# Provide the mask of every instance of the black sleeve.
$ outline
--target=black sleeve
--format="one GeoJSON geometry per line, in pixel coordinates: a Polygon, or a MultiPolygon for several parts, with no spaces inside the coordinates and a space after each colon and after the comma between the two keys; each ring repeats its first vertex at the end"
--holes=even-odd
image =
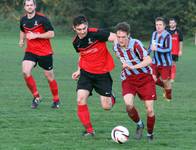
{"type": "Polygon", "coordinates": [[[98,29],[97,31],[92,33],[95,38],[100,41],[104,41],[102,42],[108,41],[109,35],[110,37],[110,32],[104,29],[98,29]]]}
{"type": "Polygon", "coordinates": [[[182,30],[178,30],[179,36],[179,41],[183,41],[183,35],[181,31],[182,30]]]}
{"type": "Polygon", "coordinates": [[[43,20],[43,25],[45,29],[46,33],[48,31],[54,31],[54,29],[51,23],[48,18],[44,17],[43,20]]]}
{"type": "Polygon", "coordinates": [[[23,18],[21,18],[20,21],[20,29],[23,33],[24,32],[23,23],[23,18]]]}

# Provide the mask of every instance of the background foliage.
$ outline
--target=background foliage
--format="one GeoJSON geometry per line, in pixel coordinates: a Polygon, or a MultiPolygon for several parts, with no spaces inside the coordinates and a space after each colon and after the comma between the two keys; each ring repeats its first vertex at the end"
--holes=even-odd
{"type": "MultiPolygon", "coordinates": [[[[50,18],[57,29],[62,30],[70,31],[72,23],[72,18],[78,14],[82,14],[86,15],[92,25],[96,27],[111,28],[121,21],[126,21],[130,23],[132,28],[132,34],[138,38],[138,36],[149,36],[154,28],[154,19],[159,16],[165,17],[167,21],[171,17],[176,18],[178,22],[181,29],[183,30],[184,34],[194,35],[196,31],[196,4],[195,0],[157,0],[99,0],[61,0],[37,0],[37,10],[43,12],[50,18]]],[[[13,25],[18,23],[20,16],[24,13],[23,8],[23,0],[1,0],[0,3],[1,8],[0,11],[1,26],[9,28],[17,28],[13,25]],[[13,24],[8,24],[8,22],[13,22],[13,24]]]]}

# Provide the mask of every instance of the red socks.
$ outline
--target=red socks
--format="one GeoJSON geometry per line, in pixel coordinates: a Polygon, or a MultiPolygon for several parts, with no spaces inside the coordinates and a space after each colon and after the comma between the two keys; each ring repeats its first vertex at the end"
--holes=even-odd
{"type": "Polygon", "coordinates": [[[165,97],[168,99],[172,99],[172,89],[165,89],[165,97]]]}
{"type": "Polygon", "coordinates": [[[149,117],[151,116],[147,116],[147,130],[148,134],[152,134],[153,132],[155,121],[155,116],[149,117]]]}
{"type": "Polygon", "coordinates": [[[176,64],[173,64],[171,70],[171,79],[174,80],[176,76],[176,64]]]}
{"type": "Polygon", "coordinates": [[[164,87],[164,83],[163,82],[159,77],[156,82],[156,86],[157,85],[163,88],[164,87]]]}
{"type": "Polygon", "coordinates": [[[88,106],[86,105],[78,105],[78,110],[77,115],[78,113],[78,118],[79,118],[81,123],[82,123],[85,128],[87,132],[92,133],[93,132],[93,128],[91,123],[90,120],[90,114],[88,108],[88,106]]]}
{"type": "Polygon", "coordinates": [[[36,86],[36,83],[32,75],[28,77],[24,77],[26,84],[31,92],[34,98],[35,97],[40,97],[36,86]]]}
{"type": "Polygon", "coordinates": [[[131,109],[127,107],[126,110],[128,114],[128,115],[135,123],[139,122],[140,118],[136,109],[135,108],[134,106],[132,109],[131,109]]]}
{"type": "Polygon", "coordinates": [[[49,82],[49,86],[52,94],[53,96],[53,100],[54,102],[58,102],[59,100],[58,90],[58,86],[56,80],[52,80],[54,81],[47,81],[49,82]]]}

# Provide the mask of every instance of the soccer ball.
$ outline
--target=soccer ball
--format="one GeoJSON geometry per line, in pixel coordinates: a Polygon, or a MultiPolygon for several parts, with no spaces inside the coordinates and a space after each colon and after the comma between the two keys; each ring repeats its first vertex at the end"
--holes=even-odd
{"type": "Polygon", "coordinates": [[[129,136],[129,132],[127,128],[122,126],[117,126],[114,128],[113,129],[111,133],[111,136],[114,142],[121,144],[126,143],[124,142],[128,141],[129,136]]]}

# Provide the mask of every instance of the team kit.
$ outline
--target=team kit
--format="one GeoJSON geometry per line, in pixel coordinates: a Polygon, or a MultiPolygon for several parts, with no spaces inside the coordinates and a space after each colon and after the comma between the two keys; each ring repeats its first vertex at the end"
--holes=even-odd
{"type": "MultiPolygon", "coordinates": [[[[102,108],[107,111],[111,110],[116,103],[116,99],[113,87],[113,81],[110,73],[115,67],[113,58],[107,47],[107,42],[113,43],[113,52],[122,65],[122,70],[120,74],[122,94],[128,117],[136,124],[136,129],[135,138],[139,141],[142,137],[143,132],[146,123],[147,139],[150,143],[154,138],[155,115],[154,108],[154,103],[157,98],[156,91],[156,85],[161,87],[163,91],[163,96],[166,101],[170,102],[172,99],[172,82],[174,82],[176,74],[176,63],[179,57],[182,53],[182,45],[183,37],[181,31],[175,27],[177,24],[174,18],[169,19],[169,27],[167,30],[164,18],[158,16],[155,20],[155,30],[152,34],[150,41],[149,47],[145,48],[141,41],[130,36],[130,25],[126,22],[119,22],[115,27],[113,33],[106,29],[96,28],[91,28],[86,17],[82,15],[74,17],[72,27],[75,33],[72,44],[78,56],[78,65],[75,72],[72,75],[72,79],[77,81],[76,89],[77,103],[77,115],[79,120],[84,128],[84,132],[82,132],[82,136],[87,137],[95,137],[95,130],[92,125],[90,113],[88,106],[88,99],[92,94],[93,89],[99,95],[102,108]],[[142,119],[138,110],[134,104],[136,94],[144,104],[146,112],[146,122],[145,124],[142,119]]],[[[37,65],[43,70],[53,97],[51,108],[56,109],[60,108],[60,99],[58,91],[58,86],[53,69],[53,51],[50,39],[54,37],[54,29],[49,19],[43,14],[36,11],[36,0],[24,0],[24,4],[25,15],[20,20],[20,28],[19,45],[22,49],[26,44],[24,55],[22,62],[22,70],[25,82],[27,87],[31,93],[33,98],[31,108],[36,109],[39,105],[42,99],[36,85],[36,81],[32,75],[32,71],[37,65]]],[[[117,126],[112,131],[111,136],[114,141],[121,144],[127,141],[129,136],[128,130],[122,126],[117,126]]]]}

